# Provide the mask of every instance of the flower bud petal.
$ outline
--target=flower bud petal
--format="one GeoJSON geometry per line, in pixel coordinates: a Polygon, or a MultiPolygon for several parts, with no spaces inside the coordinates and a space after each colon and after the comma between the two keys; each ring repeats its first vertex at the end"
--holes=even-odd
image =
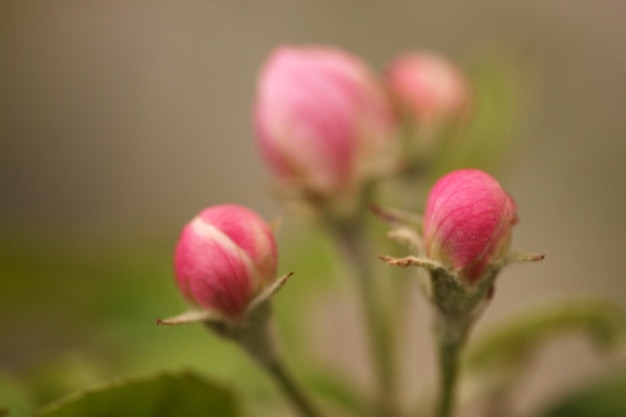
{"type": "Polygon", "coordinates": [[[193,303],[227,317],[237,317],[243,313],[252,299],[276,278],[277,266],[277,257],[276,244],[272,233],[266,222],[254,212],[244,207],[233,205],[221,205],[206,209],[185,226],[179,239],[175,252],[174,267],[178,285],[185,297],[193,303]]]}
{"type": "Polygon", "coordinates": [[[440,127],[441,123],[449,123],[464,111],[469,101],[468,85],[462,73],[449,62],[442,57],[428,53],[408,53],[398,57],[389,67],[387,73],[387,86],[391,95],[397,103],[403,115],[419,128],[429,130],[440,127]]]}
{"type": "Polygon", "coordinates": [[[483,171],[472,169],[462,169],[445,175],[431,189],[427,199],[423,225],[426,250],[428,256],[460,272],[462,278],[470,282],[474,282],[479,279],[489,263],[504,255],[510,246],[512,228],[518,221],[515,204],[511,197],[501,188],[497,181],[483,171]]]}
{"type": "Polygon", "coordinates": [[[357,58],[337,49],[317,47],[282,47],[273,52],[260,72],[258,83],[254,117],[254,125],[262,153],[279,179],[300,185],[323,194],[334,194],[354,184],[364,169],[388,143],[395,128],[391,106],[383,91],[367,67],[357,58]]]}

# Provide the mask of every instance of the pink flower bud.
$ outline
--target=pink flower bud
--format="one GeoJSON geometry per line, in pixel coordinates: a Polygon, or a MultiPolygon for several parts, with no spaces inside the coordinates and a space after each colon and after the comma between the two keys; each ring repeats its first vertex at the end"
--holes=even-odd
{"type": "Polygon", "coordinates": [[[474,282],[478,280],[489,263],[505,254],[510,245],[512,228],[518,221],[515,204],[511,197],[501,188],[497,181],[483,171],[472,169],[464,169],[452,172],[439,179],[430,191],[427,199],[423,225],[427,256],[444,264],[460,272],[460,276],[468,282],[474,282]]]}
{"type": "Polygon", "coordinates": [[[346,190],[362,177],[373,161],[389,143],[395,127],[392,108],[379,84],[368,68],[358,58],[337,49],[318,47],[282,47],[273,52],[261,70],[258,81],[254,119],[255,129],[262,153],[277,176],[285,182],[298,185],[322,194],[334,194],[346,190]]]}
{"type": "Polygon", "coordinates": [[[469,101],[468,85],[462,73],[450,63],[441,57],[427,53],[407,53],[397,58],[389,67],[387,73],[387,84],[390,94],[396,101],[403,115],[409,120],[414,122],[418,128],[430,130],[437,128],[443,123],[450,123],[464,111],[469,101]]]}
{"type": "Polygon", "coordinates": [[[276,244],[270,228],[261,217],[249,209],[235,205],[219,205],[204,210],[184,227],[176,247],[174,265],[178,286],[188,300],[209,310],[228,318],[235,318],[241,315],[254,297],[275,280],[277,269],[277,257],[276,244]]]}

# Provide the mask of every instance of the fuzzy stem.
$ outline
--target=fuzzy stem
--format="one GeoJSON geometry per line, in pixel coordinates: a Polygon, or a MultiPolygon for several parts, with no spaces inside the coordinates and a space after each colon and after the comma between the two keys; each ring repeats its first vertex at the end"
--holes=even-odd
{"type": "Polygon", "coordinates": [[[316,409],[311,401],[288,371],[276,350],[270,329],[271,314],[269,301],[265,301],[249,313],[247,319],[239,323],[206,323],[209,328],[220,335],[235,342],[255,360],[274,380],[283,393],[302,417],[322,417],[321,413],[316,409]]]}
{"type": "Polygon", "coordinates": [[[352,226],[340,227],[333,225],[333,231],[355,276],[366,324],[377,386],[377,393],[375,409],[377,415],[381,417],[396,417],[399,413],[396,400],[396,382],[393,355],[393,335],[387,319],[387,315],[381,307],[381,302],[372,270],[371,254],[362,235],[361,223],[352,226]]]}
{"type": "Polygon", "coordinates": [[[292,377],[281,362],[276,361],[272,362],[264,363],[261,364],[274,379],[285,395],[299,412],[304,417],[320,417],[321,415],[314,407],[303,391],[299,388],[292,377]]]}
{"type": "Polygon", "coordinates": [[[437,346],[440,377],[439,397],[435,414],[436,417],[452,417],[454,412],[459,373],[460,357],[463,347],[473,325],[479,317],[494,279],[498,272],[483,278],[483,284],[476,289],[474,293],[468,293],[466,288],[445,269],[440,269],[431,272],[434,300],[437,313],[435,324],[435,334],[437,346]]]}
{"type": "Polygon", "coordinates": [[[438,332],[438,346],[440,378],[440,390],[435,417],[451,417],[454,411],[456,390],[459,371],[459,361],[461,349],[463,344],[461,340],[453,339],[446,337],[446,330],[438,332]]]}

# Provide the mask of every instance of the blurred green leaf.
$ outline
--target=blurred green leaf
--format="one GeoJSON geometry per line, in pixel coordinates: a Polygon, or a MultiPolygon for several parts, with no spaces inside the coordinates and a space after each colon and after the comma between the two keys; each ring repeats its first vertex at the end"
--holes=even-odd
{"type": "Polygon", "coordinates": [[[564,302],[557,305],[535,309],[531,312],[508,322],[473,346],[468,353],[467,362],[470,368],[477,369],[496,367],[525,358],[536,347],[547,339],[568,332],[576,331],[585,333],[599,349],[608,349],[623,345],[626,340],[626,313],[622,308],[607,300],[581,300],[564,302]]]}
{"type": "Polygon", "coordinates": [[[594,383],[569,395],[552,406],[544,413],[540,414],[540,417],[622,417],[626,416],[626,369],[619,372],[594,383]]]}
{"type": "Polygon", "coordinates": [[[237,408],[234,397],[229,390],[208,381],[191,372],[187,371],[175,374],[161,374],[154,376],[115,382],[100,388],[73,395],[66,399],[43,410],[38,417],[82,417],[86,416],[147,417],[167,416],[180,417],[236,417],[240,415],[237,408]]]}
{"type": "Polygon", "coordinates": [[[22,417],[31,416],[33,411],[32,404],[32,400],[26,387],[7,374],[0,372],[0,416],[22,417]]]}

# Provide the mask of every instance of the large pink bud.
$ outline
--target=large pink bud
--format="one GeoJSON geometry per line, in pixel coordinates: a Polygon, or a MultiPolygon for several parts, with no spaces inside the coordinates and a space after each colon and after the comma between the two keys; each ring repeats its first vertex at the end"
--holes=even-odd
{"type": "Polygon", "coordinates": [[[395,126],[392,109],[382,88],[365,64],[352,55],[336,49],[320,47],[280,47],[271,54],[261,71],[258,80],[254,119],[255,128],[262,153],[279,179],[321,194],[331,195],[344,191],[363,178],[392,138],[395,126]]]}
{"type": "Polygon", "coordinates": [[[189,301],[226,318],[235,318],[241,315],[255,296],[275,280],[277,269],[277,255],[275,239],[266,222],[254,212],[244,207],[233,205],[219,205],[204,210],[184,227],[175,251],[174,267],[178,285],[184,295],[189,301]]]}
{"type": "Polygon", "coordinates": [[[515,203],[512,199],[491,176],[482,171],[473,169],[465,169],[452,172],[439,179],[428,194],[423,224],[427,256],[459,272],[461,277],[469,282],[474,282],[480,278],[488,264],[506,253],[510,245],[513,226],[518,222],[515,203]]]}
{"type": "Polygon", "coordinates": [[[452,122],[465,111],[469,101],[469,88],[464,76],[455,66],[442,57],[428,53],[408,53],[400,56],[392,62],[387,71],[387,86],[391,95],[396,102],[405,118],[414,123],[418,129],[424,129],[431,130],[439,127],[444,123],[452,122]]]}

